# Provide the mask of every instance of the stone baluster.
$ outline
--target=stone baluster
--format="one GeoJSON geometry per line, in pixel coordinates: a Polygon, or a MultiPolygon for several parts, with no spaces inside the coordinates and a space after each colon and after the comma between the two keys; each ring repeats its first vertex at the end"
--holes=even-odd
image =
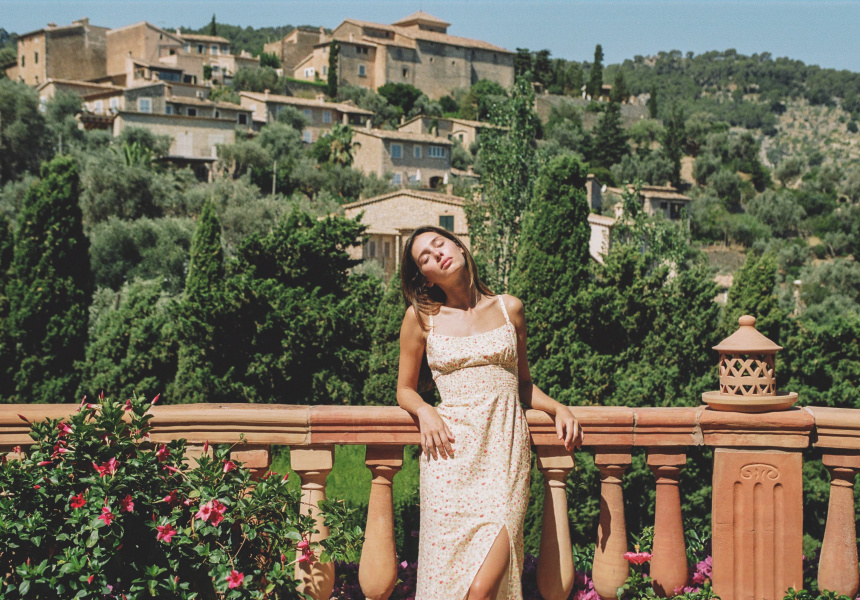
{"type": "Polygon", "coordinates": [[[366,598],[373,600],[387,600],[393,590],[397,580],[397,562],[394,533],[393,496],[392,490],[393,478],[403,465],[403,446],[367,446],[365,463],[372,473],[372,479],[364,541],[359,568],[359,583],[366,598]]]}
{"type": "Polygon", "coordinates": [[[596,592],[604,600],[617,598],[617,588],[625,582],[629,573],[629,564],[623,555],[627,550],[627,537],[622,487],[621,486],[623,473],[631,463],[631,450],[626,448],[605,448],[595,452],[595,464],[600,471],[601,483],[600,512],[597,541],[594,558],[592,576],[596,592]]]}
{"type": "MultiPolygon", "coordinates": [[[[325,490],[326,478],[333,466],[334,446],[320,446],[316,447],[295,447],[290,449],[291,468],[300,476],[302,490],[301,497],[300,514],[312,516],[315,520],[318,533],[310,536],[310,543],[316,543],[328,537],[329,531],[323,524],[323,518],[318,503],[326,498],[325,490]]],[[[324,600],[330,597],[334,584],[334,564],[315,561],[311,564],[305,563],[296,563],[295,578],[300,581],[298,588],[299,592],[307,594],[316,600],[324,600]]]]}
{"type": "Polygon", "coordinates": [[[831,474],[831,484],[826,527],[819,560],[818,584],[820,590],[829,590],[852,598],[856,597],[860,580],[858,576],[858,555],[856,541],[854,486],[855,475],[860,469],[860,454],[829,454],[822,455],[822,462],[831,474]]]}
{"type": "Polygon", "coordinates": [[[563,446],[537,446],[537,465],[544,477],[544,505],[540,549],[537,567],[537,583],[541,596],[546,600],[567,600],[574,584],[574,567],[570,537],[566,491],[566,481],[569,473],[574,467],[574,458],[563,446]]]}
{"type": "Polygon", "coordinates": [[[252,479],[258,480],[268,471],[271,461],[270,447],[267,445],[243,445],[234,447],[230,454],[231,459],[243,463],[244,467],[250,470],[252,479]]]}
{"type": "Polygon", "coordinates": [[[647,461],[656,478],[656,492],[655,521],[650,574],[653,580],[653,588],[661,597],[672,597],[678,589],[683,588],[687,583],[688,570],[679,491],[679,479],[681,470],[686,464],[685,450],[681,448],[653,448],[648,451],[647,461]]]}

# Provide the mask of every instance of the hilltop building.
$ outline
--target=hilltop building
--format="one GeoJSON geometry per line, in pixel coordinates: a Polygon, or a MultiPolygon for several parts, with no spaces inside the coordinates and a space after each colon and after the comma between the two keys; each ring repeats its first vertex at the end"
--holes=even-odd
{"type": "Polygon", "coordinates": [[[439,188],[448,183],[451,170],[451,150],[452,142],[445,138],[433,135],[387,130],[366,128],[354,130],[353,142],[355,147],[353,163],[354,167],[368,174],[374,173],[379,177],[390,177],[393,185],[409,185],[421,187],[439,188]]]}
{"type": "Polygon", "coordinates": [[[49,79],[93,80],[105,76],[106,54],[106,36],[108,28],[90,25],[88,17],[78,20],[67,26],[59,26],[50,22],[47,27],[18,36],[17,63],[6,71],[9,78],[20,81],[32,86],[37,86],[49,79]]]}
{"type": "Polygon", "coordinates": [[[295,28],[282,39],[275,42],[264,44],[264,52],[278,56],[284,73],[293,73],[296,67],[308,56],[312,53],[316,44],[323,42],[326,38],[325,29],[321,29],[295,28]]]}
{"type": "Polygon", "coordinates": [[[411,233],[420,225],[435,224],[454,233],[463,240],[468,248],[469,242],[468,229],[464,209],[464,199],[451,194],[409,189],[403,189],[364,200],[343,205],[344,215],[348,218],[355,219],[361,216],[361,222],[367,226],[365,243],[359,247],[351,247],[349,251],[352,259],[371,259],[382,265],[387,280],[399,271],[403,245],[411,233]]]}
{"type": "Polygon", "coordinates": [[[458,88],[468,88],[480,79],[495,81],[507,89],[514,81],[513,52],[483,41],[449,35],[447,31],[450,24],[424,12],[419,11],[390,25],[347,19],[333,31],[332,35],[319,40],[313,47],[313,51],[292,70],[295,78],[309,80],[326,79],[328,74],[329,46],[332,39],[338,42],[340,49],[338,57],[338,84],[356,85],[374,90],[389,82],[412,84],[434,99],[445,95],[458,88]]]}
{"type": "Polygon", "coordinates": [[[254,128],[258,130],[264,125],[276,121],[278,113],[283,107],[290,106],[298,110],[309,123],[303,130],[303,140],[308,143],[312,143],[327,132],[337,123],[363,128],[372,116],[373,112],[359,108],[350,102],[335,103],[325,101],[322,97],[310,99],[268,93],[240,92],[241,105],[252,112],[254,128]]]}

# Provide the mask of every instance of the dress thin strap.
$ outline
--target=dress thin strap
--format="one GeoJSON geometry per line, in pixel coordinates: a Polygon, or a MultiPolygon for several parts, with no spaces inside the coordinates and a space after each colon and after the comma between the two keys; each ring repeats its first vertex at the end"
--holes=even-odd
{"type": "Polygon", "coordinates": [[[503,300],[501,295],[498,296],[499,302],[501,307],[507,324],[511,326],[511,322],[503,300]]]}

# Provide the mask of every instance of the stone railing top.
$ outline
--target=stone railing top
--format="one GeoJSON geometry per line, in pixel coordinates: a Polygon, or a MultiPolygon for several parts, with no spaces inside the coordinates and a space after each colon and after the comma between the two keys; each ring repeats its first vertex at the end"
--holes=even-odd
{"type": "MultiPolygon", "coordinates": [[[[706,407],[645,407],[641,408],[588,406],[571,408],[583,428],[583,446],[606,448],[707,446],[802,448],[813,442],[818,447],[860,451],[860,410],[808,407],[766,413],[750,414],[710,410],[706,407]]],[[[243,440],[254,445],[316,446],[340,444],[407,445],[420,443],[417,422],[407,412],[395,406],[324,406],[225,404],[189,404],[152,407],[152,441],[156,443],[183,437],[192,443],[235,443],[243,440]]],[[[14,446],[31,444],[28,425],[18,415],[32,421],[66,417],[78,408],[72,404],[0,405],[0,451],[8,451],[14,446]]],[[[552,418],[541,411],[526,410],[533,446],[560,446],[552,418]]]]}

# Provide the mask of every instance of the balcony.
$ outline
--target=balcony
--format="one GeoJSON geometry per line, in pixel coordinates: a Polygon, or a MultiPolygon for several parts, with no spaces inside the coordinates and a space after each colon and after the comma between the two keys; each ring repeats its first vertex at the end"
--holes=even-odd
{"type": "MultiPolygon", "coordinates": [[[[622,555],[628,550],[622,482],[633,452],[644,448],[656,482],[655,526],[651,572],[656,591],[665,597],[686,583],[687,566],[678,481],[690,447],[713,447],[713,587],[723,600],[782,598],[785,589],[802,587],[802,448],[817,447],[831,476],[829,508],[818,573],[819,587],[855,597],[859,586],[853,488],[855,475],[860,469],[860,410],[806,407],[754,414],[719,411],[704,406],[677,408],[576,407],[572,410],[583,427],[583,449],[571,455],[559,444],[551,418],[539,411],[526,411],[532,442],[546,490],[537,577],[540,593],[548,600],[567,598],[573,585],[574,571],[570,540],[565,482],[578,452],[590,452],[601,475],[600,515],[593,571],[595,588],[602,598],[614,598],[630,567],[622,555]]],[[[301,477],[303,512],[316,515],[318,501],[326,497],[326,476],[332,470],[335,445],[367,445],[366,464],[372,475],[365,539],[358,579],[367,598],[388,598],[396,581],[392,481],[402,465],[404,446],[419,444],[418,428],[410,415],[398,407],[195,405],[153,407],[153,444],[184,437],[191,457],[202,452],[204,443],[238,443],[242,434],[247,444],[235,448],[233,457],[261,475],[269,466],[274,445],[289,447],[292,467],[301,477]]],[[[0,405],[0,453],[31,443],[28,426],[17,417],[20,413],[32,421],[65,417],[78,407],[67,405],[0,405]]],[[[306,592],[315,598],[328,598],[333,586],[334,564],[297,567],[306,592]]],[[[328,531],[318,522],[320,540],[328,531]]]]}

